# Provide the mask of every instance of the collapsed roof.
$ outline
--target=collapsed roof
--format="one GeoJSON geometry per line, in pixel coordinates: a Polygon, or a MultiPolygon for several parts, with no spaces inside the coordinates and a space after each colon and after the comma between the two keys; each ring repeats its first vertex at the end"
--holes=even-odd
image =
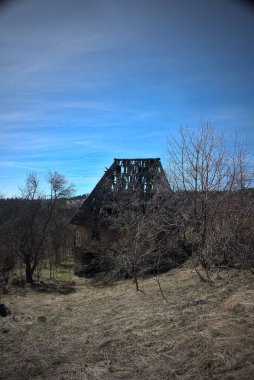
{"type": "Polygon", "coordinates": [[[136,158],[134,159],[114,159],[114,162],[106,172],[90,194],[84,201],[77,213],[72,217],[71,223],[77,225],[96,225],[101,224],[101,210],[110,203],[113,198],[119,195],[126,198],[130,197],[130,194],[136,194],[143,201],[150,199],[155,193],[162,192],[166,187],[168,190],[168,183],[162,166],[159,158],[136,158]]]}

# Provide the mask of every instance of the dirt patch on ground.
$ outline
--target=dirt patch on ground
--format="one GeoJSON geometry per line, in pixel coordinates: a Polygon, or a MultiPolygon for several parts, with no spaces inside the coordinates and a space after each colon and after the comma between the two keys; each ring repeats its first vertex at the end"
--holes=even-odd
{"type": "Polygon", "coordinates": [[[109,287],[94,287],[90,280],[76,279],[76,292],[68,294],[41,293],[27,287],[21,291],[13,288],[0,300],[10,308],[12,314],[0,320],[0,349],[2,353],[0,360],[0,379],[121,379],[155,379],[253,379],[254,375],[254,276],[247,272],[239,271],[220,272],[216,278],[214,287],[200,282],[191,268],[187,263],[183,268],[174,270],[161,276],[161,284],[167,302],[161,297],[156,280],[152,277],[141,281],[140,286],[143,292],[136,292],[131,281],[123,281],[109,287]]]}

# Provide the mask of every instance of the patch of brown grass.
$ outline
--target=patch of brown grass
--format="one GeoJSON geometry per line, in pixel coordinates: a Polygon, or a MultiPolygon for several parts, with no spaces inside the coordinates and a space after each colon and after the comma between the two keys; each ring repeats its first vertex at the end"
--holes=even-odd
{"type": "Polygon", "coordinates": [[[104,287],[94,286],[91,280],[76,279],[76,292],[71,294],[41,293],[27,287],[21,290],[13,288],[0,300],[10,308],[12,315],[0,319],[0,379],[123,379],[239,379],[254,379],[254,277],[247,271],[232,271],[214,274],[215,286],[200,282],[188,263],[182,268],[176,269],[161,276],[161,283],[167,302],[161,297],[155,278],[143,279],[139,284],[143,292],[135,292],[132,281],[122,281],[112,286],[104,287]]]}

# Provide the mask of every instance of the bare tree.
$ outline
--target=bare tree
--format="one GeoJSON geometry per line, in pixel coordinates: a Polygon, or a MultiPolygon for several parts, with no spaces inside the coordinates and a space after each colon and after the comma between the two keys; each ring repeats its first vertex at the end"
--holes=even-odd
{"type": "Polygon", "coordinates": [[[175,266],[180,257],[178,248],[176,243],[175,234],[176,229],[173,225],[173,219],[169,220],[169,216],[171,211],[168,206],[174,204],[168,191],[148,195],[138,191],[132,191],[112,194],[112,199],[104,203],[104,208],[106,211],[105,220],[108,227],[115,232],[115,238],[107,247],[111,260],[111,273],[115,277],[129,276],[133,279],[137,292],[139,289],[139,278],[144,275],[149,273],[158,274],[163,270],[175,266]]]}
{"type": "Polygon", "coordinates": [[[110,228],[116,231],[117,237],[112,243],[110,247],[111,252],[113,255],[113,271],[115,276],[124,275],[132,276],[137,291],[139,291],[138,277],[142,268],[144,271],[144,269],[151,248],[149,242],[151,237],[148,233],[148,226],[147,217],[148,203],[142,202],[139,195],[127,193],[129,194],[122,194],[113,198],[111,203],[107,203],[107,209],[111,209],[111,216],[106,218],[110,228]]]}
{"type": "Polygon", "coordinates": [[[233,193],[239,183],[243,184],[246,180],[243,175],[245,162],[244,164],[243,155],[239,155],[239,151],[235,145],[233,149],[229,150],[223,133],[216,134],[213,128],[207,124],[202,123],[199,128],[194,130],[186,128],[180,128],[180,138],[169,138],[168,143],[168,149],[169,165],[168,169],[169,181],[173,191],[179,193],[182,199],[181,212],[181,224],[182,234],[186,246],[191,246],[191,250],[197,255],[199,262],[205,270],[209,279],[209,272],[210,264],[206,254],[208,240],[219,227],[225,218],[228,211],[228,198],[232,199],[233,193]],[[241,163],[239,167],[239,159],[241,163]]]}
{"type": "Polygon", "coordinates": [[[62,261],[67,259],[71,253],[73,249],[73,228],[69,223],[71,218],[73,214],[73,207],[69,207],[66,200],[61,199],[56,206],[50,225],[49,232],[47,238],[47,245],[46,256],[48,264],[49,264],[50,278],[54,278],[58,268],[62,261]]]}
{"type": "Polygon", "coordinates": [[[70,185],[65,177],[57,172],[49,172],[47,179],[50,189],[50,193],[49,197],[43,196],[40,189],[38,176],[34,173],[29,174],[26,180],[25,186],[21,189],[22,195],[22,208],[20,211],[19,218],[15,220],[16,240],[17,246],[16,244],[17,253],[25,265],[26,269],[26,280],[29,284],[33,282],[33,275],[39,263],[44,257],[50,226],[58,203],[62,198],[71,196],[74,189],[71,183],[70,185]]]}

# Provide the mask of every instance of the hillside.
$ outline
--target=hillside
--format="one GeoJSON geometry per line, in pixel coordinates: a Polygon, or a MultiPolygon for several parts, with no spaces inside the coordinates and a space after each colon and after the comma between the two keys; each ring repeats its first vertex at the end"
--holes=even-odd
{"type": "Polygon", "coordinates": [[[190,265],[186,263],[183,268],[179,268],[161,276],[161,283],[167,302],[162,298],[155,278],[144,279],[140,282],[141,292],[135,292],[133,283],[128,280],[107,286],[75,277],[76,292],[64,294],[55,290],[51,292],[39,292],[28,287],[22,288],[9,288],[9,294],[2,296],[2,300],[10,309],[12,314],[5,318],[0,318],[0,351],[0,379],[127,379],[246,379],[253,379],[254,373],[254,277],[250,272],[233,270],[214,273],[215,286],[200,282],[190,265]]]}

